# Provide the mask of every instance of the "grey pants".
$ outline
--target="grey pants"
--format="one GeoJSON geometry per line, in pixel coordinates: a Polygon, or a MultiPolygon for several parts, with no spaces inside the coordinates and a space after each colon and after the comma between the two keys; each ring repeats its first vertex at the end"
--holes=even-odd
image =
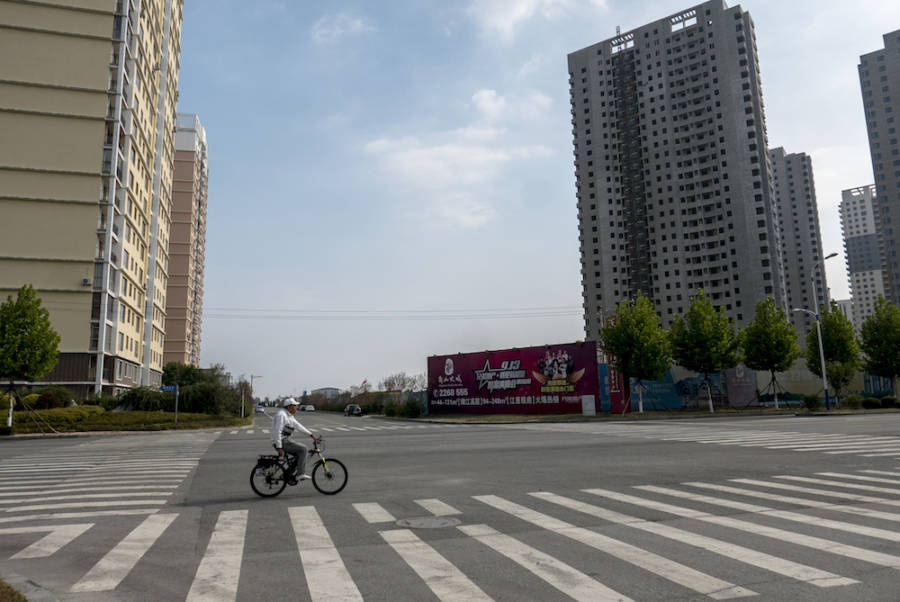
{"type": "Polygon", "coordinates": [[[297,459],[297,470],[296,474],[305,474],[305,469],[308,453],[308,448],[304,445],[296,443],[288,439],[283,439],[282,442],[283,449],[286,454],[294,455],[297,459]]]}

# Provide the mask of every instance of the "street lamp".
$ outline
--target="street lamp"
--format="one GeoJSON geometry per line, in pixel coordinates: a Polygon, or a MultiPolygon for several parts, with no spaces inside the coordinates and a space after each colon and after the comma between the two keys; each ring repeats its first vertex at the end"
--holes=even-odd
{"type": "MultiPolygon", "coordinates": [[[[822,377],[824,392],[826,410],[830,410],[830,399],[828,391],[828,387],[823,343],[821,329],[821,323],[816,291],[815,276],[815,269],[811,275],[813,300],[816,313],[806,309],[794,308],[793,311],[806,313],[815,319],[822,377]]],[[[839,254],[834,252],[823,258],[822,266],[825,260],[835,257],[839,254]]],[[[819,264],[816,264],[817,269],[819,264]]]]}
{"type": "Polygon", "coordinates": [[[251,403],[253,403],[253,382],[254,378],[263,378],[263,376],[259,375],[252,375],[251,373],[250,380],[250,393],[251,403]]]}

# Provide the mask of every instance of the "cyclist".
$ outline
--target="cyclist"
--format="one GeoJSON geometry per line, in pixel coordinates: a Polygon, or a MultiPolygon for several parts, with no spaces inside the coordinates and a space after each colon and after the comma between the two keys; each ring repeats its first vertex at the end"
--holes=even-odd
{"type": "Polygon", "coordinates": [[[289,440],[295,429],[307,434],[315,441],[319,438],[294,418],[299,402],[290,397],[284,400],[282,408],[274,416],[271,431],[271,440],[279,456],[282,456],[285,452],[293,456],[296,470],[296,480],[310,479],[309,475],[305,474],[305,467],[309,448],[303,445],[289,440]]]}

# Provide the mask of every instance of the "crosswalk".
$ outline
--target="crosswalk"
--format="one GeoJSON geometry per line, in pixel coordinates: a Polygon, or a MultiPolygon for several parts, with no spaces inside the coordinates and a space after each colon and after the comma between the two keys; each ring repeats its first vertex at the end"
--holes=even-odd
{"type": "Polygon", "coordinates": [[[67,448],[65,458],[46,453],[18,456],[0,462],[0,533],[3,525],[50,519],[98,519],[102,517],[154,514],[170,501],[182,483],[196,468],[200,458],[214,439],[211,433],[196,431],[153,434],[136,441],[131,437],[110,437],[90,441],[67,448]]]}
{"type": "Polygon", "coordinates": [[[837,456],[850,455],[870,458],[875,457],[900,458],[900,436],[884,436],[841,434],[829,434],[801,431],[758,430],[751,428],[733,428],[714,426],[681,425],[666,422],[650,424],[618,423],[614,424],[594,424],[590,423],[518,425],[509,428],[549,431],[590,433],[595,435],[697,443],[712,446],[733,446],[747,448],[758,448],[780,451],[815,452],[837,456]]]}
{"type": "MultiPolygon", "coordinates": [[[[357,502],[333,497],[317,505],[257,506],[221,510],[214,518],[210,532],[195,539],[161,543],[183,532],[199,532],[192,522],[198,519],[179,507],[153,508],[107,550],[94,552],[86,571],[62,588],[71,595],[115,591],[131,575],[163,554],[177,554],[187,574],[182,592],[173,598],[193,601],[242,599],[257,575],[245,566],[255,550],[273,546],[271,533],[254,527],[254,522],[273,521],[291,530],[293,539],[280,553],[280,567],[298,566],[311,600],[362,600],[374,597],[383,575],[367,565],[391,572],[393,599],[421,599],[430,595],[440,600],[490,600],[523,587],[540,599],[569,597],[578,600],[635,600],[777,598],[791,590],[812,598],[815,592],[838,592],[836,599],[858,599],[878,577],[897,583],[897,574],[878,572],[900,570],[900,467],[890,470],[825,471],[809,474],[778,474],[767,477],[614,487],[594,486],[565,491],[501,492],[447,498],[391,499],[357,502]],[[365,548],[365,562],[356,555],[365,548]]],[[[21,569],[75,552],[73,542],[104,526],[84,515],[77,521],[66,517],[36,525],[0,527],[0,560],[8,559],[21,569]]],[[[267,579],[278,578],[275,567],[267,579]]]]}
{"type": "MultiPolygon", "coordinates": [[[[316,433],[339,433],[387,431],[416,431],[442,429],[454,429],[464,425],[453,423],[402,424],[391,424],[383,423],[378,425],[356,426],[307,426],[316,433]]],[[[215,431],[214,435],[218,436],[223,435],[227,437],[232,436],[268,436],[271,431],[267,428],[245,428],[215,431]]]]}

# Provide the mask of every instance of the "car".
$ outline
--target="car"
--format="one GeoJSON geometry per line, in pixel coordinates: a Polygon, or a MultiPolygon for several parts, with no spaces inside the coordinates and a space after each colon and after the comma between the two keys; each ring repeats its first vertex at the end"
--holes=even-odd
{"type": "Polygon", "coordinates": [[[255,413],[265,413],[264,407],[261,405],[256,405],[254,409],[255,413]]]}
{"type": "Polygon", "coordinates": [[[344,416],[362,416],[362,411],[359,405],[355,404],[348,404],[344,409],[344,416]]]}
{"type": "Polygon", "coordinates": [[[311,405],[312,404],[309,404],[305,405],[301,405],[300,407],[301,411],[308,411],[312,412],[315,411],[315,406],[311,405]]]}

